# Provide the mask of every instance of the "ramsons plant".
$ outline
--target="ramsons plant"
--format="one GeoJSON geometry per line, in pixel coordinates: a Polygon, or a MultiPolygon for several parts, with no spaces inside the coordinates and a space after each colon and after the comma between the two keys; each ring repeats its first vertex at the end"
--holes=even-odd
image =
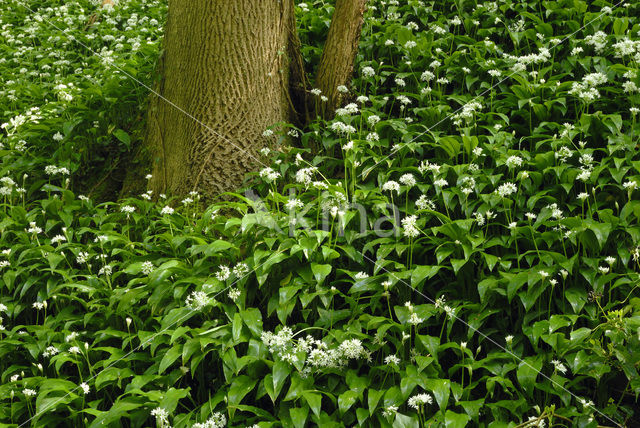
{"type": "MultiPolygon", "coordinates": [[[[167,426],[511,426],[635,426],[638,422],[640,339],[640,226],[638,137],[640,40],[637,4],[596,1],[371,1],[368,6],[355,79],[344,91],[346,101],[332,122],[316,121],[306,129],[275,125],[264,133],[273,143],[262,150],[264,166],[248,179],[246,189],[205,207],[197,195],[144,195],[119,202],[99,203],[78,193],[80,178],[105,150],[126,154],[140,127],[131,120],[143,109],[144,93],[109,67],[113,61],[142,80],[150,81],[166,4],[123,0],[104,10],[86,1],[6,2],[1,11],[3,114],[0,238],[0,421],[10,425],[167,426]]],[[[308,67],[315,65],[333,8],[330,1],[298,3],[298,19],[308,67]]],[[[322,92],[311,90],[318,103],[324,102],[322,92]]]]}

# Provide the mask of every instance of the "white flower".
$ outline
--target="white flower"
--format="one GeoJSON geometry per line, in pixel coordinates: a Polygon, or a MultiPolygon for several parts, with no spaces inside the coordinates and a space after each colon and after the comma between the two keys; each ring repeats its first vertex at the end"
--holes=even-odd
{"type": "Polygon", "coordinates": [[[555,360],[551,360],[551,363],[554,365],[555,369],[556,370],[561,373],[564,374],[566,373],[567,369],[560,361],[553,359],[555,360]]]}
{"type": "Polygon", "coordinates": [[[169,215],[173,214],[175,210],[171,207],[170,206],[166,206],[161,210],[160,214],[163,215],[169,215]]]}
{"type": "Polygon", "coordinates": [[[514,156],[511,156],[507,159],[506,164],[508,168],[513,168],[521,166],[523,162],[522,158],[518,156],[512,155],[514,156]]]}
{"type": "Polygon", "coordinates": [[[225,281],[229,278],[231,274],[231,270],[227,266],[221,265],[219,266],[220,270],[216,274],[216,278],[220,281],[225,281]]]}
{"type": "MultiPolygon", "coordinates": [[[[192,426],[192,428],[223,428],[226,426],[227,422],[226,416],[219,412],[215,412],[205,423],[197,423],[192,426]]],[[[248,428],[254,428],[253,426],[248,428]]]]}
{"type": "Polygon", "coordinates": [[[38,234],[42,233],[42,229],[41,228],[37,226],[35,222],[30,222],[30,226],[27,230],[28,233],[38,234]]]}
{"type": "Polygon", "coordinates": [[[399,193],[400,185],[395,181],[390,180],[383,184],[382,189],[384,191],[391,191],[391,192],[395,191],[399,193]]]}
{"type": "Polygon", "coordinates": [[[369,125],[373,127],[376,124],[380,121],[380,117],[376,115],[372,115],[367,118],[367,123],[368,121],[369,125]]]}
{"type": "Polygon", "coordinates": [[[416,180],[413,174],[409,173],[406,173],[399,178],[399,182],[404,185],[409,187],[413,187],[416,183],[416,180]]]}
{"type": "Polygon", "coordinates": [[[194,291],[189,295],[185,301],[185,304],[189,307],[194,310],[200,310],[209,304],[211,300],[205,292],[199,291],[194,291]]]}
{"type": "Polygon", "coordinates": [[[298,199],[294,198],[290,198],[285,205],[288,210],[293,210],[296,208],[302,208],[304,205],[304,203],[298,199]]]}
{"type": "Polygon", "coordinates": [[[513,342],[514,336],[512,335],[507,335],[505,338],[505,342],[509,345],[513,342]]]}
{"type": "Polygon", "coordinates": [[[437,179],[439,180],[434,181],[434,185],[441,187],[447,186],[448,184],[447,180],[443,178],[437,179]]]}
{"type": "Polygon", "coordinates": [[[433,401],[431,396],[429,394],[423,393],[424,394],[420,394],[410,397],[408,401],[408,405],[413,408],[417,410],[422,406],[426,404],[432,404],[433,401]]]}
{"type": "Polygon", "coordinates": [[[65,236],[61,235],[57,235],[52,238],[51,239],[51,244],[55,244],[66,241],[67,240],[65,236]]]}
{"type": "Polygon", "coordinates": [[[428,82],[434,79],[435,78],[435,74],[432,72],[428,70],[425,70],[421,75],[421,80],[424,81],[428,82]]]}
{"type": "Polygon", "coordinates": [[[577,179],[578,179],[582,181],[587,181],[590,177],[591,172],[588,170],[581,170],[580,174],[578,174],[577,179]]]}
{"type": "Polygon", "coordinates": [[[354,141],[350,140],[350,141],[342,146],[342,148],[344,151],[348,151],[353,149],[354,145],[354,141]]]}
{"type": "Polygon", "coordinates": [[[605,274],[609,272],[610,271],[610,267],[608,266],[599,266],[598,269],[601,272],[599,273],[605,274]]]}
{"type": "Polygon", "coordinates": [[[375,142],[379,141],[379,135],[375,132],[371,132],[366,136],[366,140],[369,142],[375,142]]]}
{"type": "Polygon", "coordinates": [[[397,365],[400,363],[400,359],[395,355],[388,355],[384,360],[385,364],[390,365],[397,365]]]}
{"type": "Polygon", "coordinates": [[[421,210],[428,209],[434,211],[436,207],[434,203],[424,194],[422,194],[415,203],[417,208],[421,210]]]}
{"type": "Polygon", "coordinates": [[[631,191],[637,188],[637,182],[633,180],[630,180],[623,183],[623,187],[628,190],[632,190],[631,191]]]}
{"type": "Polygon", "coordinates": [[[398,407],[396,406],[388,406],[382,411],[382,415],[387,418],[395,417],[395,416],[397,413],[398,407]]]}
{"type": "Polygon", "coordinates": [[[36,395],[37,393],[35,390],[27,388],[26,388],[22,390],[22,393],[27,397],[31,397],[36,395]]]}
{"type": "Polygon", "coordinates": [[[147,275],[151,274],[154,270],[154,266],[152,262],[150,261],[146,261],[142,263],[141,268],[141,272],[146,275],[147,275]]]}
{"type": "Polygon", "coordinates": [[[408,321],[409,324],[416,325],[422,322],[423,320],[417,316],[418,315],[414,312],[415,313],[411,313],[411,315],[408,321]]]}
{"type": "Polygon", "coordinates": [[[349,91],[347,87],[343,85],[339,85],[337,88],[338,92],[343,93],[348,93],[349,91]]]}
{"type": "Polygon", "coordinates": [[[282,175],[278,172],[277,172],[270,167],[269,167],[262,169],[259,174],[261,177],[265,179],[265,181],[270,182],[274,181],[282,175]]]}
{"type": "Polygon", "coordinates": [[[610,266],[614,264],[616,262],[616,258],[611,256],[607,256],[605,259],[605,260],[610,266]]]}
{"type": "Polygon", "coordinates": [[[577,195],[577,198],[581,200],[584,200],[589,197],[588,193],[584,192],[582,192],[577,195]]]}
{"type": "Polygon", "coordinates": [[[85,381],[78,386],[82,389],[84,395],[86,395],[90,392],[90,388],[88,384],[85,381]]]}
{"type": "Polygon", "coordinates": [[[511,182],[507,182],[499,186],[497,190],[498,195],[504,198],[509,196],[517,191],[517,186],[511,182]]]}
{"type": "Polygon", "coordinates": [[[345,357],[351,359],[355,359],[359,358],[365,354],[365,350],[360,340],[358,339],[350,339],[344,341],[340,344],[339,349],[345,357]]]}
{"type": "Polygon", "coordinates": [[[414,238],[420,235],[420,231],[416,226],[417,216],[412,215],[404,218],[401,221],[403,228],[403,235],[410,238],[414,238]]]}
{"type": "Polygon", "coordinates": [[[76,258],[76,262],[79,264],[83,264],[87,262],[89,259],[90,258],[89,253],[80,251],[82,252],[79,252],[76,258]]]}
{"type": "Polygon", "coordinates": [[[240,262],[233,269],[233,274],[238,278],[240,278],[244,276],[249,273],[250,269],[246,263],[240,262]]]}
{"type": "Polygon", "coordinates": [[[169,414],[168,413],[165,409],[161,407],[157,407],[151,411],[151,416],[155,416],[156,418],[157,424],[162,427],[167,426],[169,425],[168,418],[169,414]]]}
{"type": "Polygon", "coordinates": [[[356,273],[355,278],[356,280],[365,279],[369,277],[369,275],[365,272],[361,271],[361,272],[356,273]]]}
{"type": "Polygon", "coordinates": [[[45,350],[42,355],[46,358],[47,357],[53,356],[59,353],[59,349],[53,346],[48,346],[45,350]]]}
{"type": "Polygon", "coordinates": [[[240,297],[241,293],[240,289],[234,288],[229,291],[228,295],[231,300],[235,301],[240,297]]]}
{"type": "Polygon", "coordinates": [[[120,211],[124,213],[130,214],[134,212],[135,212],[135,207],[127,205],[121,207],[120,211]]]}
{"type": "Polygon", "coordinates": [[[364,77],[372,77],[375,75],[375,71],[372,67],[368,66],[366,66],[362,68],[362,73],[364,77]]]}

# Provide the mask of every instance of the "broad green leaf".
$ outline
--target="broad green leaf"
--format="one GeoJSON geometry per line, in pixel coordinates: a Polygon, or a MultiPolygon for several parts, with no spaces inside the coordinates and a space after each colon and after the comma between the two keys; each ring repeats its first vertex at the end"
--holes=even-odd
{"type": "Polygon", "coordinates": [[[182,355],[182,344],[176,344],[169,349],[164,355],[161,361],[158,369],[158,373],[161,374],[171,365],[175,362],[175,360],[182,355]]]}
{"type": "Polygon", "coordinates": [[[326,277],[330,274],[332,270],[332,266],[328,264],[321,264],[311,263],[311,267],[314,277],[319,284],[323,283],[326,277]]]}
{"type": "Polygon", "coordinates": [[[463,428],[467,426],[467,424],[471,419],[469,415],[465,414],[456,413],[449,410],[447,410],[445,414],[445,427],[450,428],[463,428]]]}
{"type": "Polygon", "coordinates": [[[258,380],[245,375],[241,375],[234,378],[233,379],[227,395],[229,405],[232,406],[239,404],[248,393],[252,391],[254,387],[258,380]]]}
{"type": "Polygon", "coordinates": [[[306,406],[302,408],[290,408],[289,412],[291,419],[293,423],[296,428],[303,428],[306,422],[309,410],[309,407],[306,406]]]}
{"type": "Polygon", "coordinates": [[[446,379],[428,379],[425,384],[425,386],[427,389],[432,391],[438,405],[441,410],[445,410],[447,408],[450,394],[450,380],[446,379]]]}
{"type": "Polygon", "coordinates": [[[354,405],[358,398],[358,394],[356,391],[348,390],[338,396],[338,403],[341,414],[344,414],[350,407],[354,405]]]}
{"type": "Polygon", "coordinates": [[[540,371],[542,368],[542,358],[538,356],[539,357],[526,357],[518,366],[517,373],[517,377],[518,381],[530,396],[533,392],[533,388],[540,371]]]}

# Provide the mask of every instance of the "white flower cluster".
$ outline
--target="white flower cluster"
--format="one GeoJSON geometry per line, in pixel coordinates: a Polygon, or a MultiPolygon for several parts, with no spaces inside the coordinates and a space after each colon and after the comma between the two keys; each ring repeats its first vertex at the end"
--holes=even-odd
{"type": "Polygon", "coordinates": [[[268,347],[270,352],[283,360],[292,364],[303,358],[305,363],[305,367],[302,372],[306,374],[315,369],[344,367],[350,360],[365,359],[369,359],[369,353],[364,347],[359,339],[348,339],[343,341],[336,347],[330,348],[324,341],[314,339],[311,335],[307,335],[307,337],[294,341],[294,335],[292,331],[289,327],[284,327],[276,334],[264,330],[261,336],[263,343],[268,347]]]}
{"type": "Polygon", "coordinates": [[[335,121],[330,125],[330,129],[340,135],[345,135],[352,134],[356,132],[356,128],[352,126],[339,121],[335,121]]]}
{"type": "Polygon", "coordinates": [[[428,404],[432,404],[433,400],[431,396],[430,395],[426,393],[422,393],[422,394],[415,395],[409,398],[408,403],[409,407],[411,407],[417,410],[418,410],[423,406],[428,404]]]}
{"type": "Polygon", "coordinates": [[[460,112],[452,115],[452,123],[456,126],[461,126],[464,122],[468,123],[472,121],[477,113],[482,109],[482,104],[476,101],[471,101],[463,106],[460,112]]]}
{"type": "Polygon", "coordinates": [[[593,46],[596,53],[602,52],[607,46],[607,34],[602,31],[597,31],[595,34],[586,36],[585,39],[585,43],[588,45],[593,46]]]}
{"type": "Polygon", "coordinates": [[[58,174],[63,175],[68,175],[70,174],[69,170],[65,167],[58,167],[54,165],[49,165],[45,167],[45,174],[48,175],[56,175],[58,174]]]}
{"type": "Polygon", "coordinates": [[[205,292],[201,291],[194,291],[189,295],[185,301],[186,306],[194,310],[200,310],[202,309],[211,303],[211,300],[205,292]]]}
{"type": "Polygon", "coordinates": [[[259,172],[260,177],[264,178],[266,182],[270,183],[274,181],[281,176],[281,174],[270,167],[267,167],[263,169],[259,172]]]}
{"type": "Polygon", "coordinates": [[[574,82],[572,85],[572,89],[568,92],[570,95],[574,95],[588,103],[600,98],[600,93],[596,87],[599,86],[607,82],[607,76],[601,73],[592,73],[583,77],[582,82],[574,82]]]}
{"type": "Polygon", "coordinates": [[[227,422],[227,418],[220,412],[216,412],[206,421],[202,423],[198,423],[194,424],[192,428],[224,428],[227,422]]]}
{"type": "Polygon", "coordinates": [[[416,227],[417,216],[413,215],[405,217],[401,220],[403,231],[404,236],[410,238],[414,238],[420,235],[420,230],[416,227]]]}
{"type": "Polygon", "coordinates": [[[296,173],[296,182],[303,184],[307,186],[311,183],[313,179],[313,175],[318,171],[318,167],[310,167],[304,168],[299,169],[296,173]]]}
{"type": "Polygon", "coordinates": [[[418,199],[415,204],[418,209],[422,210],[426,209],[434,211],[436,210],[436,206],[434,202],[429,199],[426,194],[422,194],[418,199]]]}

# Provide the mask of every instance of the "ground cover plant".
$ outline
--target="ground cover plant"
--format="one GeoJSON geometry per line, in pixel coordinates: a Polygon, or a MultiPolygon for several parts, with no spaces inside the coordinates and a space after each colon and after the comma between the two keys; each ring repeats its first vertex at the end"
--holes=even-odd
{"type": "MultiPolygon", "coordinates": [[[[123,0],[103,9],[98,1],[0,0],[0,156],[0,184],[0,423],[10,426],[423,426],[639,426],[640,299],[638,290],[640,261],[639,138],[640,5],[631,1],[371,1],[368,6],[353,85],[343,88],[346,101],[333,121],[316,120],[307,130],[281,123],[269,128],[261,165],[238,192],[205,204],[197,195],[141,195],[114,202],[97,189],[112,178],[141,137],[147,92],[132,77],[151,85],[167,7],[163,1],[123,0]]],[[[296,6],[308,70],[317,64],[333,7],[331,1],[307,1],[296,6]]],[[[319,104],[323,94],[311,91],[319,104]]]]}

